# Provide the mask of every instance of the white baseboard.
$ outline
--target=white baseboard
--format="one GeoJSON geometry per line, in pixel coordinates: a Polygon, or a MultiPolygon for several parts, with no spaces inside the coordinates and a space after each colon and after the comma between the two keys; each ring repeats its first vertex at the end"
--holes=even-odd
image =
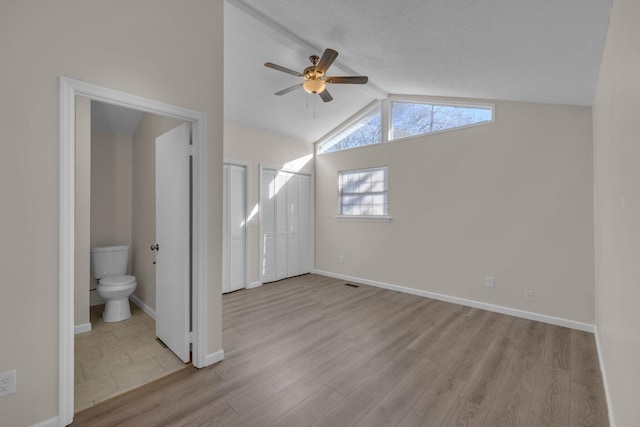
{"type": "Polygon", "coordinates": [[[262,286],[262,283],[259,281],[254,281],[256,282],[252,282],[245,288],[247,289],[251,289],[256,288],[262,286]]]}
{"type": "Polygon", "coordinates": [[[154,310],[149,306],[143,302],[136,296],[133,294],[128,298],[135,304],[139,307],[148,315],[154,320],[156,320],[156,315],[154,310]]]}
{"type": "Polygon", "coordinates": [[[457,297],[392,284],[360,278],[319,270],[313,270],[313,273],[348,281],[356,282],[382,288],[410,294],[439,300],[499,313],[565,327],[592,333],[595,332],[595,326],[591,324],[552,316],[483,302],[457,297]]]}
{"type": "Polygon", "coordinates": [[[32,427],[58,427],[59,425],[59,419],[57,416],[51,418],[32,425],[32,427]]]}
{"type": "Polygon", "coordinates": [[[600,370],[602,375],[603,383],[608,411],[608,415],[609,423],[610,427],[615,427],[615,422],[613,413],[612,408],[611,399],[606,372],[599,336],[599,332],[596,325],[595,330],[595,338],[598,357],[600,370]]]}
{"type": "Polygon", "coordinates": [[[220,350],[214,353],[208,354],[205,359],[205,366],[208,366],[214,364],[223,360],[224,358],[224,353],[223,349],[220,349],[220,350]]]}
{"type": "Polygon", "coordinates": [[[88,323],[77,325],[74,326],[74,334],[78,334],[82,333],[89,332],[92,330],[92,326],[91,323],[88,322],[88,323]]]}

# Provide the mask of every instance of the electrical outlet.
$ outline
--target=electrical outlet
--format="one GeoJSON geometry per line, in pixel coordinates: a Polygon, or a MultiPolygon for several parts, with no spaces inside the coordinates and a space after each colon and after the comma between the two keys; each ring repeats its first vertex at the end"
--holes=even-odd
{"type": "Polygon", "coordinates": [[[344,256],[340,255],[339,258],[339,262],[340,264],[344,264],[344,256]]]}
{"type": "Polygon", "coordinates": [[[16,387],[16,370],[11,371],[0,374],[0,397],[6,395],[15,393],[16,387]]]}
{"type": "Polygon", "coordinates": [[[489,288],[493,288],[494,286],[494,278],[492,277],[487,276],[486,278],[485,276],[485,286],[489,288]]]}
{"type": "Polygon", "coordinates": [[[533,301],[534,299],[534,295],[533,291],[527,290],[525,290],[524,295],[524,300],[527,301],[533,301]]]}

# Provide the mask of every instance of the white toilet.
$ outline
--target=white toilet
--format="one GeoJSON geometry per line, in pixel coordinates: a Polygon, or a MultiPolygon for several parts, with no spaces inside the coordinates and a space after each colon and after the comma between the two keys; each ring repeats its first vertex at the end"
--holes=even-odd
{"type": "Polygon", "coordinates": [[[128,262],[129,246],[126,245],[122,246],[113,246],[91,247],[91,264],[94,276],[98,281],[97,289],[99,294],[105,301],[105,309],[102,316],[105,322],[116,322],[128,319],[131,315],[128,296],[133,293],[137,285],[135,277],[130,275],[126,275],[128,262]]]}

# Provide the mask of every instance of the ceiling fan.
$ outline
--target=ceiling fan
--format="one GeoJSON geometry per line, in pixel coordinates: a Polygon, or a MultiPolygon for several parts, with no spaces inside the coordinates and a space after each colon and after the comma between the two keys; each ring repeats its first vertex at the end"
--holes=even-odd
{"type": "Polygon", "coordinates": [[[307,92],[311,94],[318,94],[324,102],[328,102],[333,99],[326,88],[327,84],[365,84],[369,81],[367,76],[325,76],[327,70],[333,63],[338,56],[338,52],[332,49],[327,48],[321,57],[314,55],[310,56],[309,59],[312,65],[304,69],[302,73],[268,62],[264,64],[267,67],[300,77],[306,81],[279,91],[274,95],[283,95],[301,87],[307,92]]]}

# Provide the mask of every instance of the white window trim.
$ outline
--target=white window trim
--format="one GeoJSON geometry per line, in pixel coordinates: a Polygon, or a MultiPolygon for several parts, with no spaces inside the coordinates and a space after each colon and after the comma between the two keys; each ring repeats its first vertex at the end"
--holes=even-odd
{"type": "Polygon", "coordinates": [[[356,149],[418,138],[475,127],[482,126],[495,123],[496,108],[494,102],[464,100],[460,101],[449,99],[416,95],[390,95],[386,98],[381,100],[375,100],[358,112],[346,120],[333,130],[324,136],[315,143],[315,151],[316,155],[324,155],[349,150],[356,149]],[[491,110],[491,120],[452,128],[399,138],[391,139],[391,106],[392,102],[402,102],[441,105],[457,107],[480,108],[485,108],[491,110]],[[321,152],[320,147],[346,130],[354,124],[376,109],[380,109],[381,119],[381,139],[379,144],[371,144],[348,148],[341,150],[329,152],[321,152]]]}
{"type": "Polygon", "coordinates": [[[383,216],[382,215],[378,216],[371,215],[367,216],[358,215],[360,216],[350,215],[337,215],[333,218],[338,221],[348,221],[381,222],[391,222],[392,217],[387,215],[383,216]]]}
{"type": "Polygon", "coordinates": [[[385,215],[344,215],[340,214],[341,210],[341,199],[340,178],[340,174],[346,172],[352,172],[356,171],[361,172],[365,172],[371,170],[375,170],[386,169],[387,200],[387,204],[389,204],[389,169],[387,165],[380,166],[377,166],[364,168],[348,169],[338,171],[338,215],[334,216],[334,219],[338,221],[357,221],[380,222],[390,222],[392,218],[388,213],[385,215]]]}

